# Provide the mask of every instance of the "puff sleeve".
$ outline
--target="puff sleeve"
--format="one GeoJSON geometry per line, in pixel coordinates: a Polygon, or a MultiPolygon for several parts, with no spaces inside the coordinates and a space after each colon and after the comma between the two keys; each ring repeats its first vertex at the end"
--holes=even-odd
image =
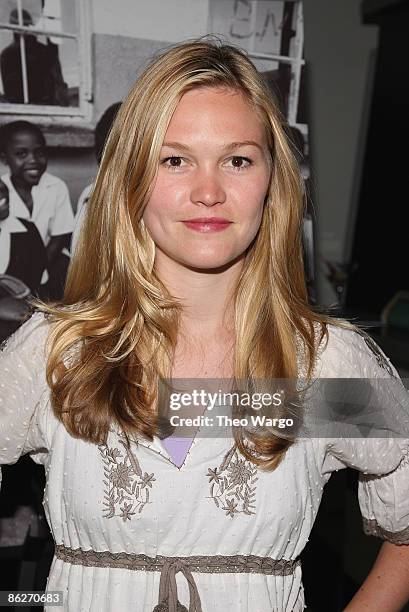
{"type": "Polygon", "coordinates": [[[46,355],[45,351],[46,339],[48,335],[49,324],[42,313],[36,313],[27,321],[3,344],[0,353],[0,464],[11,464],[16,462],[22,454],[30,452],[37,452],[41,455],[49,449],[47,430],[47,414],[45,398],[48,388],[45,379],[46,355]]]}
{"type": "Polygon", "coordinates": [[[345,388],[360,384],[361,405],[359,415],[351,429],[351,418],[346,429],[341,428],[341,435],[321,440],[322,450],[322,473],[329,476],[332,471],[351,466],[359,471],[358,497],[365,533],[377,536],[396,544],[409,544],[409,394],[395,369],[376,344],[368,335],[350,330],[332,330],[327,347],[321,357],[321,376],[331,378],[341,377],[350,381],[344,381],[345,388]],[[367,426],[370,421],[372,430],[367,426]]]}

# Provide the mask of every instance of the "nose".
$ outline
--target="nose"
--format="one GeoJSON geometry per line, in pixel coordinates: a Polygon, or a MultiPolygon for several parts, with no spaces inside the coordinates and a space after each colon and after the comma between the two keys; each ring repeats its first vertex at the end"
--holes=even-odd
{"type": "Polygon", "coordinates": [[[226,199],[226,193],[219,175],[216,169],[206,169],[196,171],[191,191],[190,199],[194,204],[203,205],[207,207],[211,207],[217,204],[225,203],[226,199]]]}
{"type": "Polygon", "coordinates": [[[43,158],[43,154],[41,152],[35,151],[31,151],[27,154],[26,161],[28,165],[37,165],[41,164],[43,158]]]}
{"type": "Polygon", "coordinates": [[[28,152],[26,159],[27,164],[36,164],[38,160],[36,153],[32,151],[28,152]]]}

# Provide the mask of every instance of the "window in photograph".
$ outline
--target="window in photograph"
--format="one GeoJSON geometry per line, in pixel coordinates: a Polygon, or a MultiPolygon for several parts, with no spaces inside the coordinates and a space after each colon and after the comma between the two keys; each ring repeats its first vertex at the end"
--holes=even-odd
{"type": "Polygon", "coordinates": [[[247,52],[258,69],[265,77],[290,125],[296,127],[307,137],[307,123],[305,119],[305,111],[301,106],[305,97],[301,91],[303,67],[305,63],[303,55],[303,14],[301,1],[265,0],[210,0],[209,32],[221,35],[230,43],[242,48],[247,52]]]}
{"type": "Polygon", "coordinates": [[[0,7],[0,112],[47,115],[85,115],[87,104],[91,99],[90,84],[90,54],[89,43],[90,37],[87,31],[87,2],[79,0],[2,0],[0,7]]]}

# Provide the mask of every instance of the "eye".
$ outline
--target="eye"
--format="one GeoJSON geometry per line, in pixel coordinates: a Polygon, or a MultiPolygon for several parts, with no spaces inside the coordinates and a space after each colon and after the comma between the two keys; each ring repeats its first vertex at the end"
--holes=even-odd
{"type": "Polygon", "coordinates": [[[183,159],[182,157],[178,156],[170,156],[161,160],[160,164],[172,170],[175,170],[182,167],[183,159]]]}
{"type": "Polygon", "coordinates": [[[235,156],[230,158],[228,161],[231,162],[231,167],[238,171],[242,170],[252,165],[252,160],[246,157],[242,156],[235,156]]]}

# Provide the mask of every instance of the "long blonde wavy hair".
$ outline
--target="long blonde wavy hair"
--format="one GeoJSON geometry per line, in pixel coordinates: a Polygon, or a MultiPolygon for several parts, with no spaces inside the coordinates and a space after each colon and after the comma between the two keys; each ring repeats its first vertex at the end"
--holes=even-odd
{"type": "MultiPolygon", "coordinates": [[[[154,270],[155,246],[144,225],[142,215],[155,181],[161,147],[172,115],[184,93],[198,87],[225,87],[242,92],[257,113],[265,128],[272,165],[271,179],[258,234],[248,249],[234,296],[235,312],[235,331],[234,378],[239,379],[289,379],[298,377],[297,357],[301,345],[308,376],[312,373],[319,343],[326,334],[326,317],[315,313],[308,304],[301,248],[301,230],[304,206],[301,175],[285,132],[285,122],[264,81],[244,52],[214,39],[205,38],[176,45],[159,55],[144,71],[121,106],[108,138],[77,248],[70,267],[63,300],[53,304],[36,303],[51,320],[47,377],[54,411],[71,435],[96,443],[104,442],[113,422],[125,432],[152,440],[158,429],[156,404],[159,378],[170,376],[182,307],[161,282],[154,270]]],[[[235,428],[234,437],[239,450],[245,457],[267,469],[274,469],[293,440],[276,432],[266,435],[246,434],[235,428]],[[250,451],[246,436],[252,440],[256,454],[250,451]]]]}

